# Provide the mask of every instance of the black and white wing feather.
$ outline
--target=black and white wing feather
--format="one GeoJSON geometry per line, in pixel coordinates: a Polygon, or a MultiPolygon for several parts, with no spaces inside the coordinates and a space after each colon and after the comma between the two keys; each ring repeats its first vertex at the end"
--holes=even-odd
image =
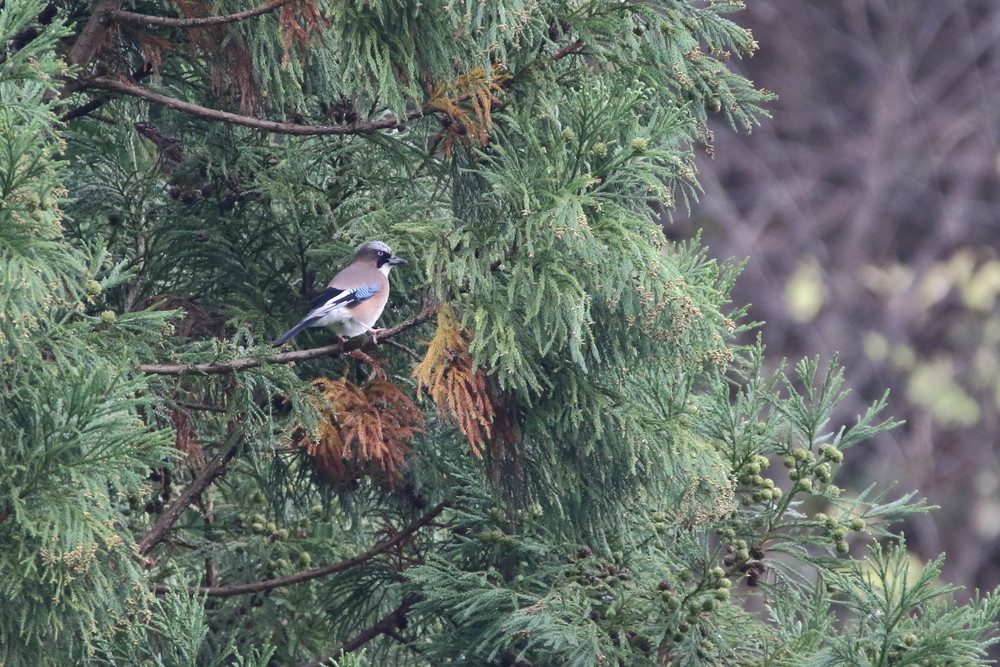
{"type": "Polygon", "coordinates": [[[325,320],[329,318],[336,310],[343,308],[352,308],[373,296],[383,288],[378,284],[349,289],[343,289],[328,287],[312,301],[312,308],[306,316],[296,325],[276,340],[271,346],[279,347],[305,329],[311,326],[322,326],[326,324],[325,320]]]}
{"type": "Polygon", "coordinates": [[[345,290],[333,287],[328,287],[314,299],[311,304],[314,311],[325,306],[337,307],[341,306],[350,308],[370,298],[382,289],[380,285],[367,285],[362,287],[345,290]]]}

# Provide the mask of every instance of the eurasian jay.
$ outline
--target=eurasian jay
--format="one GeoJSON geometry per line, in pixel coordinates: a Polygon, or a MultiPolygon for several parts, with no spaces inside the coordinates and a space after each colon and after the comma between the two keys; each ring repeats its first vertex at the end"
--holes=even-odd
{"type": "Polygon", "coordinates": [[[406,260],[395,256],[387,244],[380,241],[372,241],[364,244],[357,250],[350,265],[335,275],[325,290],[312,301],[312,308],[302,320],[273,343],[273,347],[281,346],[306,328],[324,326],[339,335],[342,339],[359,335],[367,331],[373,334],[373,340],[377,342],[377,334],[383,330],[373,328],[387,302],[389,294],[388,274],[393,266],[406,263],[406,260]]]}

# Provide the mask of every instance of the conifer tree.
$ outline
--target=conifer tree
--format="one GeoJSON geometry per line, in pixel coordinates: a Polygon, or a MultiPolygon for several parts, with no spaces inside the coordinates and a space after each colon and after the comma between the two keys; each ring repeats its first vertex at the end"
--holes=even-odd
{"type": "Polygon", "coordinates": [[[760,122],[768,95],[728,68],[729,57],[751,55],[757,44],[730,16],[741,3],[720,1],[269,0],[266,4],[16,0],[0,8],[0,198],[0,358],[4,381],[0,391],[0,662],[6,665],[123,664],[824,665],[977,664],[996,640],[997,596],[988,593],[960,606],[936,579],[939,561],[916,568],[892,522],[926,508],[913,494],[845,493],[836,480],[845,451],[893,424],[877,403],[850,425],[830,423],[842,390],[840,369],[811,359],[765,374],[761,346],[737,343],[748,327],[726,299],[739,267],[709,260],[698,242],[667,243],[656,216],[690,202],[697,189],[693,150],[712,144],[705,119],[719,113],[738,131],[760,122]],[[377,237],[411,262],[395,272],[379,342],[309,330],[290,349],[270,347],[361,242],[377,237]]]}

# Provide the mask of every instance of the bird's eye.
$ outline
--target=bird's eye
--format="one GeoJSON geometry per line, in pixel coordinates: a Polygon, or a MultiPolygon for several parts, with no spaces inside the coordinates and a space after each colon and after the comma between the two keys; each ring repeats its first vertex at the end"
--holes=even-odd
{"type": "Polygon", "coordinates": [[[383,257],[387,256],[387,253],[384,251],[378,251],[378,255],[381,257],[383,257]]]}

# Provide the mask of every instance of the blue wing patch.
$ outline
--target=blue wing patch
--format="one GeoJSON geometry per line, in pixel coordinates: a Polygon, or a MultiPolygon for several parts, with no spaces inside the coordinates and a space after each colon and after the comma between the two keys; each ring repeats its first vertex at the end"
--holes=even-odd
{"type": "Polygon", "coordinates": [[[382,289],[381,285],[374,284],[346,290],[332,287],[327,288],[312,301],[313,312],[320,310],[327,312],[333,308],[342,307],[351,308],[372,297],[382,289]]]}
{"type": "Polygon", "coordinates": [[[381,290],[381,286],[377,285],[369,285],[358,288],[353,291],[353,298],[358,302],[368,299],[381,290]]]}

